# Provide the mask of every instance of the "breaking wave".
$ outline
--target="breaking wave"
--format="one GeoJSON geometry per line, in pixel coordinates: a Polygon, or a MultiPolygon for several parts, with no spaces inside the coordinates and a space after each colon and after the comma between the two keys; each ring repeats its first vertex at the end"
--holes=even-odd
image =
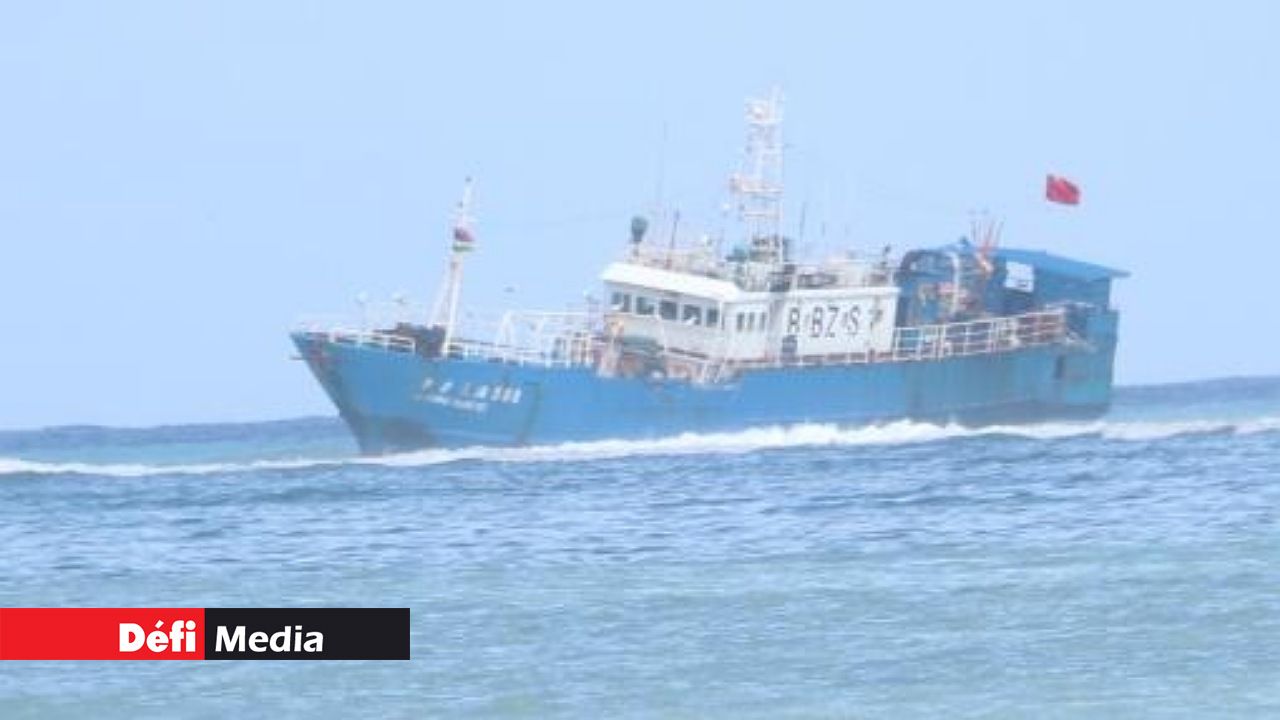
{"type": "Polygon", "coordinates": [[[966,438],[1003,437],[1048,441],[1091,436],[1119,442],[1144,442],[1189,435],[1222,434],[1248,435],[1280,431],[1280,416],[1240,420],[1100,421],[991,426],[977,428],[903,421],[871,426],[846,427],[834,424],[811,424],[765,427],[725,433],[689,433],[651,440],[608,440],[513,448],[475,447],[456,449],[434,449],[377,457],[307,458],[188,464],[50,462],[0,457],[0,476],[24,474],[51,475],[70,474],[130,478],[164,475],[204,475],[346,466],[423,467],[465,461],[504,463],[572,462],[633,457],[714,454],[737,454],[793,447],[888,446],[927,443],[966,438]]]}

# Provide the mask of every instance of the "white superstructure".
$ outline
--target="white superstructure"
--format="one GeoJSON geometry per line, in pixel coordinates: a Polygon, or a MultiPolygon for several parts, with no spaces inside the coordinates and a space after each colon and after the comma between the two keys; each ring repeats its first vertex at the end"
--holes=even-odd
{"type": "Polygon", "coordinates": [[[729,182],[746,236],[745,244],[727,257],[720,257],[710,243],[691,249],[652,249],[641,244],[643,221],[627,259],[608,265],[602,276],[608,300],[607,325],[610,336],[651,341],[666,351],[716,361],[743,362],[778,360],[780,356],[813,359],[829,356],[872,355],[891,352],[898,295],[887,260],[877,262],[840,258],[812,265],[791,262],[790,241],[782,235],[782,158],[780,97],[776,91],[767,99],[747,102],[747,146],[741,170],[729,182]]]}

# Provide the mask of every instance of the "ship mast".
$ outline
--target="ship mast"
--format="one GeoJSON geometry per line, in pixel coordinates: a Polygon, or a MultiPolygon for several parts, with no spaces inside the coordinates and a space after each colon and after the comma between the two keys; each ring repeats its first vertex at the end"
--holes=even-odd
{"type": "Polygon", "coordinates": [[[749,245],[756,250],[765,250],[774,262],[783,262],[785,253],[782,236],[783,151],[780,126],[782,118],[780,90],[775,87],[768,98],[748,100],[746,108],[747,138],[745,153],[740,171],[731,176],[730,187],[736,197],[739,220],[747,227],[749,245]]]}
{"type": "Polygon", "coordinates": [[[431,326],[443,329],[442,351],[447,354],[455,331],[457,312],[462,281],[463,259],[474,247],[474,237],[472,231],[473,218],[471,214],[472,196],[472,181],[468,177],[465,182],[462,197],[455,209],[451,250],[445,281],[438,292],[431,316],[431,326]]]}

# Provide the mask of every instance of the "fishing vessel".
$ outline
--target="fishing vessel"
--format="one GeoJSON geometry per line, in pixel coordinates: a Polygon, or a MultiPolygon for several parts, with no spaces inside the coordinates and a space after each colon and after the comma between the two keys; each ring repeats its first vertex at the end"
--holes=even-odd
{"type": "Polygon", "coordinates": [[[683,245],[651,239],[647,218],[635,216],[618,260],[603,269],[603,301],[571,312],[508,311],[481,329],[459,316],[464,260],[475,244],[470,182],[456,212],[446,273],[433,308],[419,311],[402,302],[350,321],[307,321],[293,331],[292,341],[364,451],[373,454],[433,447],[525,444],[659,436],[805,423],[867,424],[901,419],[983,424],[1097,416],[1109,407],[1119,318],[1110,298],[1113,280],[1126,276],[1122,271],[1041,251],[1003,247],[997,223],[975,223],[966,239],[940,246],[804,261],[782,231],[781,103],[777,94],[747,103],[747,141],[742,170],[730,179],[743,234],[730,248],[722,237],[683,245]]]}

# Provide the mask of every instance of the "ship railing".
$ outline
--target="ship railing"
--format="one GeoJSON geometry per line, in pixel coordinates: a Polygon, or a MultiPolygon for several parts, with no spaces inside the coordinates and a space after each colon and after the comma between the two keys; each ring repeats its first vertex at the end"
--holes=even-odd
{"type": "Polygon", "coordinates": [[[537,311],[507,311],[482,324],[472,322],[460,329],[450,344],[448,352],[451,357],[533,365],[560,366],[591,365],[598,353],[599,338],[597,314],[586,311],[543,312],[537,311]]]}
{"type": "MultiPolygon", "coordinates": [[[[565,366],[590,364],[597,355],[598,333],[592,329],[599,324],[598,314],[587,311],[540,312],[530,311],[487,312],[482,310],[465,310],[457,317],[457,327],[446,351],[450,357],[528,364],[565,366]]],[[[417,339],[409,332],[401,332],[396,329],[422,327],[428,313],[424,307],[400,301],[387,303],[360,302],[358,314],[305,317],[295,324],[298,331],[318,336],[336,343],[410,353],[418,352],[417,339]]]]}
{"type": "Polygon", "coordinates": [[[414,353],[417,349],[416,341],[411,337],[381,330],[371,330],[328,324],[301,323],[298,328],[301,332],[322,338],[333,343],[361,347],[375,348],[393,352],[414,353]]]}
{"type": "Polygon", "coordinates": [[[808,288],[825,287],[883,287],[893,283],[893,269],[897,264],[896,259],[886,254],[874,256],[839,256],[812,263],[780,263],[772,269],[762,266],[751,272],[733,262],[721,259],[707,246],[660,249],[643,245],[631,251],[626,258],[628,262],[651,267],[702,276],[731,280],[744,289],[756,291],[777,289],[780,283],[791,283],[792,287],[808,288]],[[784,276],[780,274],[784,266],[790,271],[784,276]]]}
{"type": "Polygon", "coordinates": [[[632,251],[628,258],[630,262],[650,267],[707,276],[720,276],[723,271],[723,264],[710,249],[705,247],[658,249],[642,245],[632,251]]]}
{"type": "Polygon", "coordinates": [[[720,380],[741,370],[782,367],[809,367],[889,362],[901,362],[935,360],[943,358],[991,354],[1013,351],[1030,347],[1079,342],[1069,331],[1065,308],[1055,308],[1049,310],[962,322],[898,328],[894,332],[893,344],[886,350],[867,349],[847,353],[725,360],[709,371],[707,377],[720,380]]]}
{"type": "Polygon", "coordinates": [[[300,319],[297,324],[304,329],[311,329],[333,327],[358,328],[362,331],[384,329],[406,324],[423,324],[429,317],[429,308],[405,299],[386,301],[367,300],[362,297],[356,300],[354,311],[350,312],[307,316],[300,319]]]}
{"type": "Polygon", "coordinates": [[[1069,336],[1064,307],[1043,311],[954,323],[898,328],[895,333],[890,360],[901,361],[935,359],[947,357],[989,354],[1064,342],[1069,336]]]}
{"type": "MultiPolygon", "coordinates": [[[[695,381],[714,382],[748,368],[825,366],[882,362],[920,361],[1007,352],[1035,346],[1079,342],[1069,331],[1065,307],[1022,314],[952,323],[896,328],[890,348],[834,354],[728,360],[726,349],[705,348],[706,353],[683,351],[661,341],[662,354],[682,369],[679,374],[695,381]]],[[[484,325],[476,325],[479,315],[467,313],[468,323],[450,343],[447,353],[449,357],[551,367],[595,366],[612,344],[597,314],[583,311],[553,312],[514,311],[503,313],[484,325]]],[[[371,329],[316,320],[300,324],[300,329],[337,343],[408,353],[417,352],[416,340],[411,336],[385,329],[371,329]]]]}

